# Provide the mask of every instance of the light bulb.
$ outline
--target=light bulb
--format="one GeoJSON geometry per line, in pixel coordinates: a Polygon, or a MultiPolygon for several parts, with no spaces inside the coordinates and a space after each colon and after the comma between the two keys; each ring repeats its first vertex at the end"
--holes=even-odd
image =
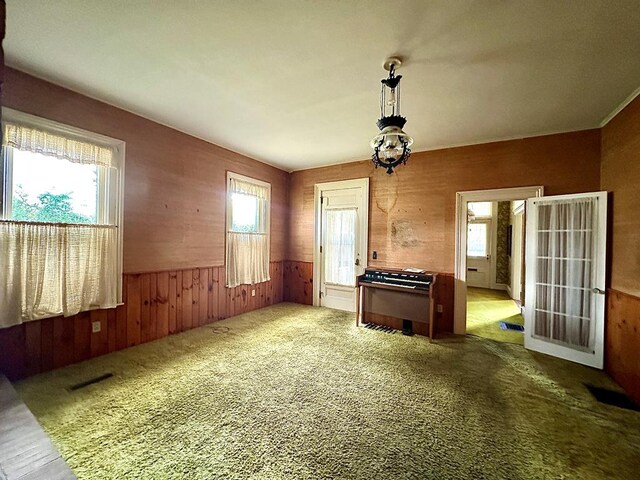
{"type": "Polygon", "coordinates": [[[385,149],[395,149],[397,148],[399,144],[399,140],[397,135],[393,134],[386,134],[385,137],[383,144],[385,149]]]}
{"type": "Polygon", "coordinates": [[[396,103],[396,97],[395,88],[391,88],[390,91],[389,96],[386,103],[387,103],[388,106],[394,106],[396,103]]]}

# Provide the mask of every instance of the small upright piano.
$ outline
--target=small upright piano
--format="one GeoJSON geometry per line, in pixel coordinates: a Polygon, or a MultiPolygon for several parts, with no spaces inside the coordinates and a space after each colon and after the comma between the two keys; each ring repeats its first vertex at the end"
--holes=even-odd
{"type": "Polygon", "coordinates": [[[362,317],[366,317],[366,313],[371,313],[393,317],[414,322],[428,323],[429,339],[433,340],[434,306],[433,292],[437,274],[431,273],[415,273],[397,269],[379,268],[366,268],[364,274],[357,277],[356,282],[356,325],[359,326],[362,317]]]}

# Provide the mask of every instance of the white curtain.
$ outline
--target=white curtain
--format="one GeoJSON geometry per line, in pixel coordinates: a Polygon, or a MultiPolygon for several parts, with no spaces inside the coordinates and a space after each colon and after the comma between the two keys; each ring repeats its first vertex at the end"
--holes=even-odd
{"type": "Polygon", "coordinates": [[[229,211],[227,217],[226,276],[228,287],[233,287],[243,284],[255,284],[270,280],[269,269],[269,215],[270,191],[269,187],[230,177],[227,198],[227,207],[229,211]],[[234,216],[234,194],[242,196],[249,196],[255,206],[255,216],[252,226],[243,230],[235,229],[233,220],[234,216]]]}
{"type": "Polygon", "coordinates": [[[4,122],[3,145],[21,150],[45,155],[67,160],[74,163],[89,164],[117,168],[113,148],[67,137],[53,132],[21,124],[4,122]]]}
{"type": "Polygon", "coordinates": [[[568,200],[538,201],[537,237],[535,328],[535,335],[578,349],[592,349],[594,341],[594,322],[592,314],[592,280],[594,273],[593,254],[597,207],[593,198],[568,200]]]}
{"type": "Polygon", "coordinates": [[[6,327],[28,321],[62,314],[66,316],[73,315],[81,311],[97,308],[112,308],[118,304],[118,278],[117,271],[118,249],[117,228],[112,226],[47,224],[4,221],[0,223],[0,258],[2,263],[0,277],[0,328],[6,327]]]}
{"type": "Polygon", "coordinates": [[[356,221],[356,209],[352,208],[348,209],[326,209],[326,251],[324,256],[325,260],[325,282],[331,284],[349,286],[355,286],[355,243],[356,221]]]}

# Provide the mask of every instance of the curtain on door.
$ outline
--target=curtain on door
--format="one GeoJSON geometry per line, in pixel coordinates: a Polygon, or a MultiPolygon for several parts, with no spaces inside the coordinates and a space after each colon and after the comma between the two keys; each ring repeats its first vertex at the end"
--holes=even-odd
{"type": "Polygon", "coordinates": [[[580,350],[591,350],[594,344],[593,294],[591,290],[595,271],[593,249],[595,245],[596,206],[594,197],[582,199],[548,201],[538,200],[536,278],[536,299],[534,321],[534,335],[555,342],[580,350]]]}
{"type": "Polygon", "coordinates": [[[349,286],[355,286],[355,243],[356,221],[356,208],[348,209],[330,209],[326,210],[326,241],[325,264],[325,282],[329,284],[349,286]]]}

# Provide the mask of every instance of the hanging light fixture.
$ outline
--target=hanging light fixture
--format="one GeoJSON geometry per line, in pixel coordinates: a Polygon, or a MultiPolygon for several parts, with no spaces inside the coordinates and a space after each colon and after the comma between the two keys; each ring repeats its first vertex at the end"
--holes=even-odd
{"type": "Polygon", "coordinates": [[[389,73],[388,77],[382,80],[380,105],[381,117],[377,122],[380,133],[371,140],[370,145],[374,150],[372,157],[375,167],[381,167],[386,168],[388,174],[392,174],[394,168],[401,164],[406,164],[411,152],[410,147],[414,140],[402,130],[406,122],[406,118],[402,117],[400,111],[400,85],[401,75],[396,75],[395,71],[401,66],[401,58],[391,57],[382,65],[389,73]]]}

